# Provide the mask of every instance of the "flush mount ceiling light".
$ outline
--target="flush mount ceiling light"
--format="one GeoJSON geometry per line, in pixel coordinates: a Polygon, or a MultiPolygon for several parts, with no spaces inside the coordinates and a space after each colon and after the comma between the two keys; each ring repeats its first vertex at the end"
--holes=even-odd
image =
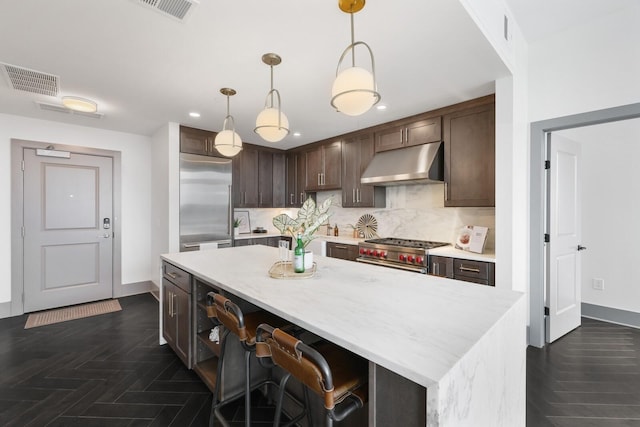
{"type": "Polygon", "coordinates": [[[281,57],[274,53],[267,53],[262,56],[262,61],[266,64],[270,66],[271,74],[271,89],[268,93],[265,102],[265,107],[258,115],[256,121],[256,128],[253,130],[265,140],[271,142],[276,142],[280,141],[288,135],[289,131],[289,123],[287,117],[281,110],[281,98],[278,90],[274,89],[273,84],[273,67],[281,63],[281,57]],[[277,102],[277,107],[274,106],[274,95],[276,96],[277,102]]]}
{"type": "Polygon", "coordinates": [[[331,104],[338,111],[351,116],[357,116],[366,112],[381,99],[380,95],[377,91],[375,75],[375,66],[373,54],[369,46],[362,41],[354,42],[354,21],[353,14],[361,10],[365,4],[365,0],[338,0],[339,8],[344,12],[350,14],[351,28],[351,44],[345,49],[340,58],[336,71],[336,78],[333,84],[331,104]],[[364,46],[368,51],[371,61],[371,72],[355,65],[355,46],[364,46]],[[340,72],[340,68],[347,53],[351,53],[351,67],[340,72]]]}
{"type": "Polygon", "coordinates": [[[76,111],[84,112],[89,113],[95,113],[97,110],[97,103],[88,99],[72,96],[63,96],[62,99],[62,104],[67,108],[76,111]]]}
{"type": "Polygon", "coordinates": [[[222,154],[229,157],[232,157],[239,153],[242,149],[242,142],[239,135],[235,131],[235,125],[233,117],[229,114],[229,97],[235,95],[236,91],[230,88],[223,88],[219,91],[227,97],[227,114],[223,123],[223,130],[216,135],[214,143],[217,150],[222,154]],[[231,129],[227,129],[229,122],[231,123],[231,129]]]}

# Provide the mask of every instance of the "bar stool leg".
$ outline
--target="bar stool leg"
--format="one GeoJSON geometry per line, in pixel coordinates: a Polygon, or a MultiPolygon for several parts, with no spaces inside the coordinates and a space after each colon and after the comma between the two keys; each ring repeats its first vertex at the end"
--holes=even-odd
{"type": "Polygon", "coordinates": [[[218,362],[216,378],[216,383],[214,389],[212,400],[211,410],[209,420],[209,427],[214,427],[215,412],[219,402],[218,397],[220,393],[222,372],[223,361],[226,347],[226,339],[229,332],[228,330],[225,330],[220,338],[220,354],[218,362]]]}
{"type": "Polygon", "coordinates": [[[279,393],[278,395],[274,423],[274,427],[279,427],[284,397],[286,385],[287,382],[291,376],[288,372],[282,379],[280,383],[279,393]]]}
{"type": "Polygon", "coordinates": [[[251,354],[249,351],[245,351],[245,427],[251,427],[250,417],[251,411],[251,386],[250,363],[250,358],[251,354]]]}

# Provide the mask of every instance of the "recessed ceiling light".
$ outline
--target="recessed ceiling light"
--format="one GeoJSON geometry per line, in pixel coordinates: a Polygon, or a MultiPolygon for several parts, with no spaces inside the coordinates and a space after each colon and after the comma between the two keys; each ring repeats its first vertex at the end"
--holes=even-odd
{"type": "Polygon", "coordinates": [[[301,136],[301,133],[299,132],[295,132],[294,131],[293,136],[297,137],[301,136]]]}
{"type": "Polygon", "coordinates": [[[91,113],[97,112],[97,103],[88,99],[72,96],[63,96],[62,99],[62,104],[67,108],[76,111],[91,113]]]}
{"type": "Polygon", "coordinates": [[[200,113],[196,112],[190,112],[189,115],[190,117],[197,118],[201,117],[200,113]]]}
{"type": "Polygon", "coordinates": [[[387,106],[383,104],[381,104],[376,106],[376,109],[380,111],[388,109],[387,108],[387,106]]]}

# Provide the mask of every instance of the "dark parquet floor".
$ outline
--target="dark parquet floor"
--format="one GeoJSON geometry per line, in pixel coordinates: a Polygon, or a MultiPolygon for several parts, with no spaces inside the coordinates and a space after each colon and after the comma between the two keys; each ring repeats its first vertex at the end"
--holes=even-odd
{"type": "MultiPolygon", "coordinates": [[[[195,374],[187,369],[168,346],[158,346],[158,303],[150,293],[119,299],[123,311],[104,315],[25,330],[26,315],[0,320],[0,426],[105,426],[208,426],[211,394],[195,374]]],[[[243,414],[242,408],[227,407],[225,412],[232,419],[243,414]]],[[[234,426],[243,424],[235,421],[234,426]]]]}
{"type": "Polygon", "coordinates": [[[527,351],[527,427],[640,427],[640,330],[584,318],[581,327],[543,349],[529,347],[527,351]]]}
{"type": "MultiPolygon", "coordinates": [[[[120,298],[123,310],[119,312],[26,330],[24,326],[27,315],[0,320],[0,426],[132,426],[207,426],[211,394],[194,373],[188,370],[168,347],[158,345],[158,302],[149,294],[120,298]]],[[[527,427],[640,427],[640,330],[586,319],[581,327],[544,349],[529,347],[527,351],[527,427]]],[[[273,415],[272,408],[262,407],[256,410],[255,426],[266,426],[273,415]]],[[[234,427],[242,425],[242,407],[232,405],[224,409],[234,427]]]]}

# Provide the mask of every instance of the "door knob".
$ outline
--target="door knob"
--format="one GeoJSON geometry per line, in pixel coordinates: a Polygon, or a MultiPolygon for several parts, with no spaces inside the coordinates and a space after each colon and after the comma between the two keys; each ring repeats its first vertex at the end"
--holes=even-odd
{"type": "Polygon", "coordinates": [[[586,250],[587,248],[583,246],[579,245],[578,244],[577,250],[579,251],[586,250]]]}
{"type": "Polygon", "coordinates": [[[104,233],[104,234],[97,236],[100,237],[105,238],[109,238],[111,237],[110,233],[104,233]]]}

